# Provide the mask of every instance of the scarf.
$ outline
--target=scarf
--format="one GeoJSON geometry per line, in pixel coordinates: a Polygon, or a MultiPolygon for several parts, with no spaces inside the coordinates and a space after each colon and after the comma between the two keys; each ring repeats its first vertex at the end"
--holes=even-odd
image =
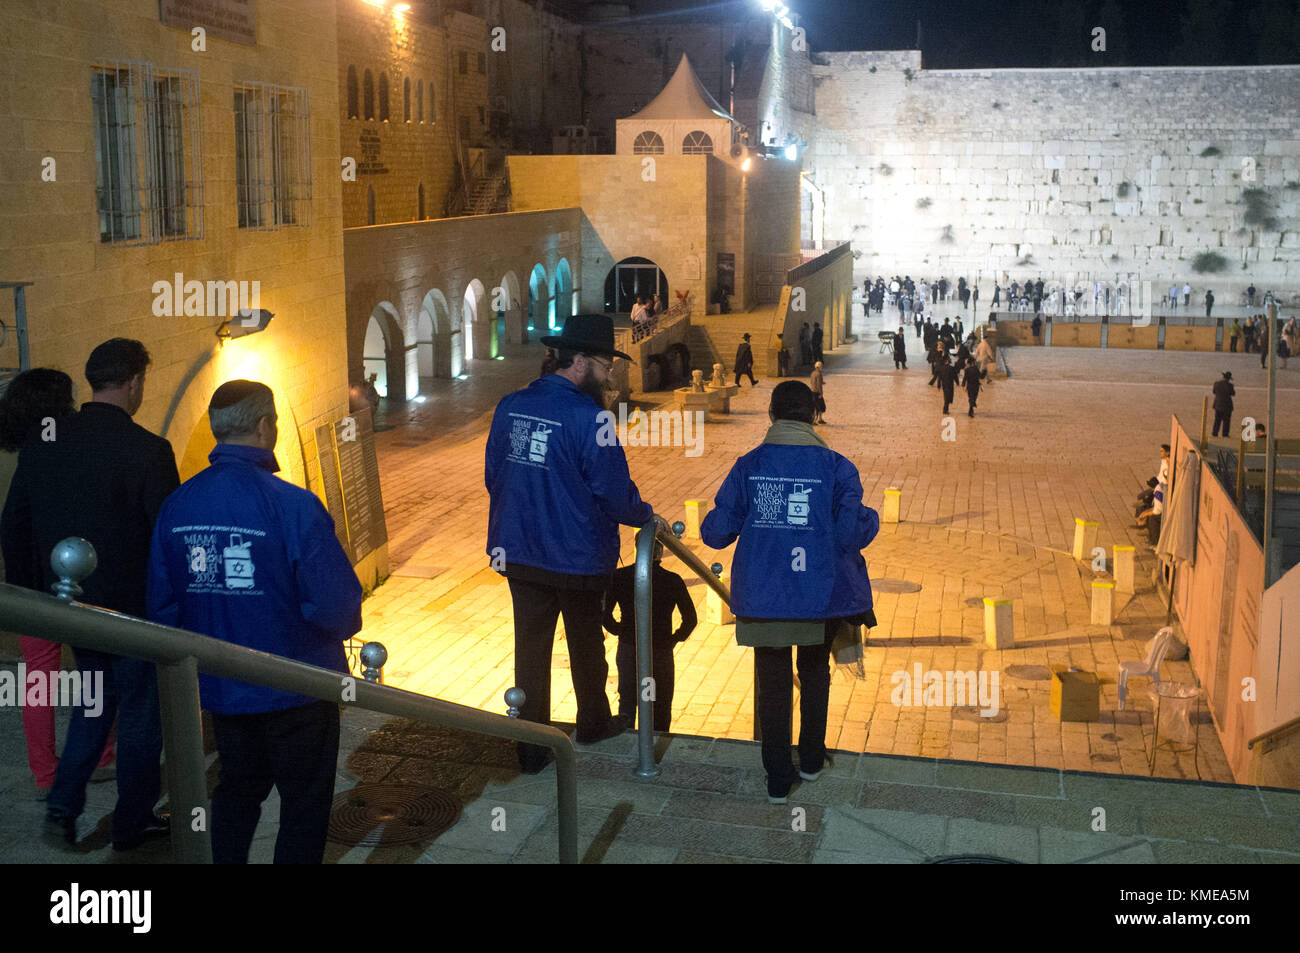
{"type": "Polygon", "coordinates": [[[829,449],[828,445],[815,431],[811,424],[793,420],[776,420],[770,427],[763,440],[763,444],[820,446],[829,449]]]}

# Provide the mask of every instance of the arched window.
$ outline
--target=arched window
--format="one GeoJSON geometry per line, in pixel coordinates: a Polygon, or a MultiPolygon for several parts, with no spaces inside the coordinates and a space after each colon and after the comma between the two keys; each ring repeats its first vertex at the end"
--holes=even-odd
{"type": "Polygon", "coordinates": [[[374,86],[372,73],[369,69],[365,69],[363,76],[363,85],[364,119],[369,120],[374,120],[374,86]]]}
{"type": "Polygon", "coordinates": [[[430,123],[437,123],[436,110],[435,83],[431,79],[428,84],[428,115],[430,123]]]}
{"type": "Polygon", "coordinates": [[[652,131],[645,131],[638,135],[634,143],[634,154],[664,154],[664,144],[661,136],[652,131]]]}
{"type": "Polygon", "coordinates": [[[705,132],[697,130],[690,133],[685,137],[682,143],[682,154],[712,154],[713,148],[711,137],[705,132]]]}
{"type": "Polygon", "coordinates": [[[350,119],[358,118],[359,114],[358,107],[358,80],[356,70],[354,66],[349,66],[347,73],[347,117],[350,119]]]}
{"type": "Polygon", "coordinates": [[[389,84],[386,72],[381,72],[379,79],[379,120],[384,122],[388,121],[390,117],[389,102],[389,84]]]}
{"type": "Polygon", "coordinates": [[[404,113],[404,121],[408,123],[411,121],[411,82],[409,77],[404,79],[403,99],[404,113]]]}
{"type": "Polygon", "coordinates": [[[423,80],[417,80],[416,87],[416,98],[417,120],[420,124],[424,122],[423,87],[423,80]]]}

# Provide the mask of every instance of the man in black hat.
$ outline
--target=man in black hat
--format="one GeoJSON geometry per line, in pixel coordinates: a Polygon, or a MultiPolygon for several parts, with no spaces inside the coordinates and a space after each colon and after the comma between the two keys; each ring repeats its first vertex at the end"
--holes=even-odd
{"type": "Polygon", "coordinates": [[[752,373],[753,367],[753,358],[750,343],[750,333],[744,333],[742,342],[738,346],[735,362],[735,382],[738,387],[742,375],[747,375],[751,381],[751,386],[758,384],[752,373]]]}
{"type": "MultiPolygon", "coordinates": [[[[485,481],[490,497],[487,549],[492,568],[508,577],[513,605],[515,628],[515,684],[527,695],[520,714],[529,721],[549,723],[551,657],[557,618],[563,614],[577,704],[577,741],[585,744],[614,736],[629,727],[627,720],[612,717],[604,686],[608,675],[602,628],[603,598],[619,556],[619,525],[644,526],[654,515],[629,475],[625,453],[604,402],[615,357],[630,361],[629,355],[615,349],[613,322],[608,316],[583,314],[569,317],[560,335],[541,338],[543,345],[557,349],[556,371],[503,398],[496,408],[485,453],[485,481]]],[[[520,743],[519,754],[522,770],[535,774],[545,767],[549,749],[520,743]]]]}
{"type": "Polygon", "coordinates": [[[1221,425],[1224,437],[1230,436],[1231,416],[1234,407],[1233,398],[1235,392],[1231,372],[1225,370],[1221,379],[1214,384],[1212,389],[1214,396],[1213,408],[1215,412],[1215,417],[1212,435],[1218,438],[1221,425]]]}

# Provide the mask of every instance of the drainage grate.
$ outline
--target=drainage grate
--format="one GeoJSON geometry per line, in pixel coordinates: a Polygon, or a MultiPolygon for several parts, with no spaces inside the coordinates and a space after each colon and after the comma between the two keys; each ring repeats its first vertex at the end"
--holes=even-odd
{"type": "Polygon", "coordinates": [[[461,815],[462,804],[455,796],[441,789],[417,785],[382,783],[361,784],[335,797],[329,827],[329,840],[343,845],[376,847],[400,845],[432,840],[455,824],[461,815]]]}
{"type": "Polygon", "coordinates": [[[927,859],[927,863],[936,864],[1020,864],[1021,862],[991,855],[967,854],[960,854],[927,859]]]}

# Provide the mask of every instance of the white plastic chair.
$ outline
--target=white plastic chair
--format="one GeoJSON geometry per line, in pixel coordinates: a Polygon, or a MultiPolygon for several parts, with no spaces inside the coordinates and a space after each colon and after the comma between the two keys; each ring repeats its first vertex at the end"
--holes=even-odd
{"type": "Polygon", "coordinates": [[[1127,682],[1130,677],[1149,677],[1158,685],[1160,681],[1160,667],[1172,641],[1173,633],[1172,627],[1164,627],[1157,633],[1150,652],[1146,660],[1121,662],[1118,681],[1119,703],[1119,710],[1124,711],[1127,693],[1127,682]]]}

